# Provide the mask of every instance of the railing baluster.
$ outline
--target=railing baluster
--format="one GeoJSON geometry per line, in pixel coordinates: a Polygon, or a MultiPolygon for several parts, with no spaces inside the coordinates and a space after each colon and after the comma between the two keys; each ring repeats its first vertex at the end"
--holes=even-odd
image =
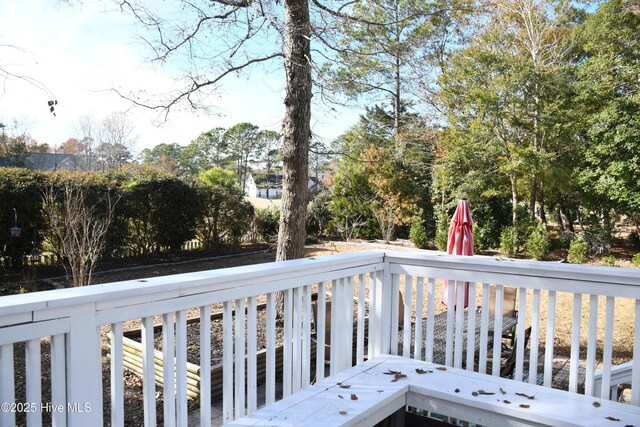
{"type": "Polygon", "coordinates": [[[332,285],[331,308],[331,328],[330,339],[331,343],[330,354],[330,374],[333,375],[350,366],[352,349],[347,348],[347,343],[350,338],[345,336],[348,329],[348,317],[352,318],[353,314],[348,312],[348,305],[346,299],[353,297],[347,294],[347,288],[346,279],[343,278],[333,281],[332,285]]]}
{"type": "Polygon", "coordinates": [[[32,339],[26,342],[26,353],[25,357],[26,373],[26,399],[25,403],[30,404],[35,404],[37,410],[33,411],[28,411],[26,415],[27,423],[29,427],[42,425],[41,397],[41,351],[40,338],[32,339]]]}
{"type": "Polygon", "coordinates": [[[164,405],[163,411],[164,417],[164,426],[176,426],[176,393],[175,348],[175,324],[174,322],[175,312],[169,312],[162,315],[162,340],[163,362],[163,383],[164,405]]]}
{"type": "Polygon", "coordinates": [[[446,330],[445,360],[445,365],[449,366],[453,366],[453,353],[454,337],[455,299],[455,281],[453,281],[448,279],[447,288],[447,307],[446,330]]]}
{"type": "Polygon", "coordinates": [[[465,314],[464,305],[464,301],[466,282],[457,281],[455,282],[456,290],[455,317],[455,328],[454,333],[455,337],[454,342],[454,361],[453,366],[460,369],[462,365],[464,326],[464,320],[465,314]]]}
{"type": "Polygon", "coordinates": [[[468,318],[467,325],[467,338],[466,361],[466,370],[474,370],[475,345],[476,341],[476,336],[475,332],[476,328],[476,299],[477,283],[469,283],[469,293],[468,291],[469,306],[467,314],[468,318]]]}
{"type": "Polygon", "coordinates": [[[311,297],[311,285],[308,285],[303,288],[303,308],[302,353],[302,387],[305,388],[309,386],[311,380],[310,376],[311,362],[311,297]]]}
{"type": "Polygon", "coordinates": [[[342,324],[341,310],[342,306],[342,299],[340,294],[341,288],[340,284],[342,280],[333,280],[331,288],[331,299],[330,306],[331,308],[330,319],[327,320],[331,326],[329,334],[330,338],[329,358],[330,366],[329,364],[330,375],[333,375],[339,371],[338,365],[341,354],[342,348],[339,343],[341,337],[344,332],[344,327],[342,324]]]}
{"type": "Polygon", "coordinates": [[[427,312],[426,336],[425,341],[426,345],[425,350],[425,361],[430,362],[434,361],[433,360],[434,325],[435,309],[435,277],[428,277],[427,298],[427,312]]]}
{"type": "Polygon", "coordinates": [[[412,309],[413,285],[413,277],[405,274],[405,290],[404,301],[400,302],[404,305],[403,328],[403,357],[410,357],[411,339],[411,332],[412,327],[411,323],[412,309]]]}
{"type": "Polygon", "coordinates": [[[146,427],[154,427],[156,424],[156,416],[155,393],[156,393],[154,377],[154,338],[153,317],[143,317],[142,322],[143,366],[143,392],[144,422],[146,427]]]}
{"type": "Polygon", "coordinates": [[[245,351],[246,329],[245,324],[246,302],[244,298],[235,300],[235,338],[234,342],[235,346],[235,362],[234,366],[235,374],[235,379],[234,384],[235,394],[234,398],[235,402],[234,413],[236,418],[242,417],[246,414],[245,405],[245,351]]]}
{"type": "Polygon", "coordinates": [[[110,383],[111,397],[111,425],[114,427],[124,427],[124,379],[123,356],[123,331],[122,322],[111,324],[110,338],[111,346],[111,355],[110,359],[111,369],[110,375],[111,375],[110,383]]]}
{"type": "Polygon", "coordinates": [[[573,315],[572,322],[571,345],[570,359],[569,378],[569,391],[573,392],[577,392],[577,385],[579,361],[580,343],[581,312],[582,298],[582,293],[575,293],[573,301],[573,315]]]}
{"type": "Polygon", "coordinates": [[[289,396],[292,391],[292,343],[293,335],[292,337],[293,293],[291,288],[284,291],[284,332],[283,355],[283,398],[289,396]]]}
{"type": "Polygon", "coordinates": [[[233,344],[233,301],[225,301],[223,305],[223,419],[225,423],[233,420],[234,396],[234,357],[233,353],[234,349],[233,344]]]}
{"type": "Polygon", "coordinates": [[[248,327],[247,332],[247,411],[250,413],[257,409],[257,330],[257,306],[256,297],[254,296],[248,298],[248,307],[247,323],[248,327]]]}
{"type": "MultiPolygon", "coordinates": [[[[523,314],[518,316],[516,331],[517,346],[516,353],[516,361],[514,375],[514,379],[521,382],[523,378],[524,365],[525,343],[526,316],[527,308],[527,289],[522,287],[518,289],[519,299],[518,312],[523,314]]],[[[501,312],[496,312],[496,318],[500,318],[502,320],[501,312]]],[[[501,337],[497,342],[497,346],[501,348],[501,337]]],[[[501,331],[502,327],[495,326],[496,331],[501,331]]]]}
{"type": "Polygon", "coordinates": [[[596,367],[597,332],[598,316],[598,295],[592,294],[590,295],[589,314],[589,325],[587,339],[586,369],[585,390],[585,394],[592,396],[599,391],[594,390],[594,375],[596,367]]]}
{"type": "Polygon", "coordinates": [[[502,319],[504,295],[504,286],[498,284],[496,287],[495,299],[494,322],[493,332],[492,357],[493,362],[492,365],[492,370],[491,374],[495,376],[499,376],[501,367],[499,362],[501,359],[501,348],[502,326],[502,319]]]}
{"type": "Polygon", "coordinates": [[[543,385],[546,387],[551,387],[553,376],[554,345],[555,326],[556,308],[556,291],[549,291],[548,294],[546,334],[545,341],[544,382],[543,385]]]}
{"type": "Polygon", "coordinates": [[[371,287],[371,300],[369,312],[370,321],[369,328],[369,359],[379,355],[382,351],[383,327],[383,320],[382,315],[383,311],[382,296],[382,289],[384,278],[384,273],[380,271],[373,272],[371,287]]]}
{"type": "MultiPolygon", "coordinates": [[[[13,344],[0,345],[0,403],[15,401],[15,385],[14,362],[14,351],[13,344]]],[[[5,426],[11,426],[15,425],[15,414],[9,411],[0,411],[0,425],[5,426]]]]}
{"type": "Polygon", "coordinates": [[[176,413],[177,425],[182,426],[187,425],[188,414],[187,399],[187,326],[186,319],[187,317],[186,310],[181,310],[176,313],[176,391],[176,413]]]}
{"type": "Polygon", "coordinates": [[[268,405],[275,402],[275,387],[276,365],[276,294],[272,292],[267,295],[267,304],[266,309],[267,313],[266,320],[266,375],[266,404],[268,405]]]}
{"type": "Polygon", "coordinates": [[[418,276],[416,282],[416,305],[415,303],[416,311],[415,333],[414,350],[414,358],[417,359],[422,360],[423,338],[423,314],[424,306],[423,308],[424,290],[424,277],[418,276]]]}
{"type": "Polygon", "coordinates": [[[326,285],[324,281],[318,284],[317,301],[317,318],[315,319],[316,341],[317,345],[316,354],[316,377],[318,381],[325,377],[325,363],[326,325],[326,285]]]}
{"type": "Polygon", "coordinates": [[[302,287],[298,287],[293,290],[293,302],[292,333],[293,337],[292,344],[292,394],[300,390],[302,359],[302,344],[301,340],[302,336],[302,287]]]}
{"type": "Polygon", "coordinates": [[[200,337],[200,411],[200,427],[211,426],[211,376],[210,372],[211,362],[211,305],[200,306],[200,329],[199,333],[200,337]]]}
{"type": "MultiPolygon", "coordinates": [[[[635,324],[633,350],[633,360],[638,361],[640,360],[640,299],[636,299],[635,304],[635,324]]],[[[640,363],[634,363],[632,369],[632,379],[631,384],[632,390],[640,390],[640,363]]],[[[640,391],[635,393],[632,393],[631,404],[638,406],[640,406],[640,391]]]]}
{"type": "Polygon", "coordinates": [[[353,354],[354,344],[353,340],[354,320],[354,277],[350,276],[344,279],[344,302],[346,306],[344,312],[345,319],[346,324],[345,329],[348,333],[343,334],[344,338],[343,344],[347,354],[344,360],[344,369],[350,368],[353,364],[353,354]]]}
{"type": "Polygon", "coordinates": [[[489,324],[489,312],[490,290],[491,285],[487,283],[483,283],[482,288],[482,308],[480,316],[480,339],[479,362],[479,373],[486,373],[487,367],[488,342],[489,324]]]}
{"type": "MultiPolygon", "coordinates": [[[[51,402],[54,407],[64,409],[60,411],[51,412],[51,422],[53,427],[62,427],[67,425],[66,414],[66,380],[65,376],[66,372],[65,368],[66,356],[66,342],[64,334],[56,334],[51,337],[51,402]]],[[[120,367],[122,370],[122,360],[120,360],[120,367]]],[[[118,425],[112,423],[112,427],[118,425]]]]}
{"type": "Polygon", "coordinates": [[[356,363],[362,363],[364,360],[364,343],[366,310],[365,305],[366,293],[365,295],[366,283],[366,275],[361,273],[358,277],[358,289],[357,312],[357,319],[356,346],[357,344],[356,353],[356,363]]]}
{"type": "MultiPolygon", "coordinates": [[[[604,330],[603,364],[602,369],[602,384],[601,397],[609,398],[609,392],[611,380],[611,373],[613,350],[614,322],[614,316],[615,298],[611,296],[606,296],[606,306],[604,330]]],[[[577,377],[575,380],[577,385],[577,377]]]]}
{"type": "Polygon", "coordinates": [[[397,355],[398,353],[399,318],[398,308],[399,310],[399,275],[393,273],[392,278],[391,296],[391,305],[389,313],[391,315],[390,322],[391,327],[390,328],[390,354],[397,355]]]}
{"type": "Polygon", "coordinates": [[[538,372],[539,338],[540,321],[541,299],[541,293],[540,289],[534,289],[533,293],[532,310],[532,327],[530,345],[529,368],[529,383],[536,384],[538,372]]]}

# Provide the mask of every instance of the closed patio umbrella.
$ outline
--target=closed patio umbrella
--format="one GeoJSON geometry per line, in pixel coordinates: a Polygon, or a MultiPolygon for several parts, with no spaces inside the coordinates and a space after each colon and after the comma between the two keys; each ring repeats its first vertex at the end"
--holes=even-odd
{"type": "MultiPolygon", "coordinates": [[[[473,222],[467,199],[461,199],[458,203],[456,210],[452,218],[448,234],[447,253],[454,255],[471,256],[474,254],[473,231],[473,222]]],[[[443,287],[442,299],[442,303],[447,305],[448,283],[446,280],[443,287]]],[[[465,283],[464,308],[468,307],[468,282],[465,283]]],[[[453,300],[457,302],[457,289],[453,300]]]]}

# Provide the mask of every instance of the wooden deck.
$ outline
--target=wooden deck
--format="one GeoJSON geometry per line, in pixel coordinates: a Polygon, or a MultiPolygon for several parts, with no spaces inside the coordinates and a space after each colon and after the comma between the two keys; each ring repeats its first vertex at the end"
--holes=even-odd
{"type": "Polygon", "coordinates": [[[640,408],[606,400],[478,373],[395,356],[383,355],[353,367],[229,424],[233,426],[363,426],[373,425],[407,406],[427,411],[431,411],[482,425],[503,426],[600,426],[605,423],[611,426],[628,426],[640,420],[640,408]]]}

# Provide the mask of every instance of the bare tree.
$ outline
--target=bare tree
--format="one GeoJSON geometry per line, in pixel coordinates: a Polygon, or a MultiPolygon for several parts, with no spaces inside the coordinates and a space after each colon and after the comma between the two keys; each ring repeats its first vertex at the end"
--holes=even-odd
{"type": "Polygon", "coordinates": [[[43,199],[43,209],[49,224],[50,230],[46,239],[56,253],[63,261],[63,265],[67,274],[72,276],[73,286],[85,286],[91,283],[92,275],[101,254],[105,247],[108,229],[114,217],[115,208],[118,198],[114,199],[108,191],[94,201],[90,201],[86,190],[66,182],[61,190],[50,188],[46,190],[43,199]]]}
{"type": "Polygon", "coordinates": [[[98,147],[94,150],[102,164],[102,169],[114,169],[122,166],[132,158],[131,151],[135,145],[137,138],[134,125],[126,114],[121,112],[114,112],[104,118],[98,130],[98,137],[99,143],[98,147]]]}
{"type": "Polygon", "coordinates": [[[76,132],[79,136],[79,140],[84,148],[84,153],[86,157],[86,170],[91,171],[95,169],[95,145],[98,127],[98,126],[92,115],[83,115],[78,118],[76,132]]]}

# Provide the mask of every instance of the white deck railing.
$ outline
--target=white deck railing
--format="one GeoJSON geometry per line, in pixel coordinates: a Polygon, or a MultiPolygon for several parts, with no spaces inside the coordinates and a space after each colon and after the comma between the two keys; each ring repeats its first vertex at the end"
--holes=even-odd
{"type": "MultiPolygon", "coordinates": [[[[187,347],[193,344],[187,334],[187,318],[199,317],[199,364],[207,374],[212,363],[211,342],[219,337],[211,334],[211,311],[222,310],[223,416],[226,422],[257,409],[259,371],[265,370],[265,402],[269,404],[325,377],[325,358],[323,333],[314,334],[314,329],[322,330],[326,320],[325,304],[318,304],[318,325],[312,325],[311,298],[331,299],[330,373],[337,373],[369,357],[384,353],[398,353],[399,327],[403,327],[401,355],[429,359],[433,356],[434,315],[443,310],[440,289],[444,278],[452,284],[469,282],[469,300],[488,308],[489,288],[496,286],[496,311],[500,312],[504,286],[519,287],[517,335],[522,336],[527,325],[532,327],[529,363],[525,365],[525,349],[518,345],[515,379],[521,381],[527,372],[529,381],[536,381],[539,357],[544,361],[544,384],[551,387],[556,325],[568,318],[571,322],[569,391],[580,390],[580,354],[584,354],[585,392],[593,396],[596,365],[601,372],[600,393],[609,390],[614,357],[619,357],[614,324],[616,302],[626,300],[635,312],[632,324],[623,325],[633,341],[631,359],[640,360],[640,270],[503,260],[480,257],[454,257],[420,252],[383,252],[373,251],[162,277],[0,298],[0,402],[6,404],[0,412],[0,426],[13,425],[24,417],[28,426],[44,423],[56,425],[124,425],[129,407],[125,408],[123,373],[123,330],[132,319],[142,323],[142,354],[144,423],[150,427],[157,423],[156,392],[164,391],[161,419],[167,425],[187,425],[187,361],[187,347]],[[154,383],[154,350],[162,350],[162,388],[154,383]],[[276,324],[276,295],[284,291],[284,320],[276,324]],[[568,296],[573,303],[572,312],[555,310],[558,301],[568,296]],[[264,347],[267,366],[259,368],[255,354],[264,347]],[[404,297],[404,318],[398,321],[399,289],[404,297]],[[111,344],[108,359],[102,360],[105,335],[111,344]],[[154,324],[162,323],[161,338],[154,336],[154,324]],[[282,346],[282,367],[277,362],[277,346],[282,346]],[[583,300],[588,294],[588,313],[582,313],[583,300]],[[599,299],[604,299],[604,318],[599,311],[599,299]],[[259,316],[258,303],[266,302],[266,309],[259,316]],[[109,410],[111,419],[103,419],[103,407],[109,410]],[[24,363],[14,361],[23,351],[24,363]],[[282,393],[277,393],[276,382],[282,383],[282,393]]],[[[446,364],[485,372],[487,353],[500,360],[500,347],[488,345],[488,310],[453,310],[453,292],[448,293],[446,364]],[[466,313],[470,327],[480,322],[480,352],[464,351],[461,327],[466,313]]],[[[201,374],[198,395],[202,425],[208,425],[211,415],[211,376],[201,374]]],[[[632,389],[640,390],[640,365],[631,370],[632,389]]],[[[500,317],[496,318],[494,342],[500,342],[500,317]]],[[[633,404],[640,405],[640,393],[633,393],[633,404]]],[[[475,345],[473,333],[465,345],[475,345]]]]}

